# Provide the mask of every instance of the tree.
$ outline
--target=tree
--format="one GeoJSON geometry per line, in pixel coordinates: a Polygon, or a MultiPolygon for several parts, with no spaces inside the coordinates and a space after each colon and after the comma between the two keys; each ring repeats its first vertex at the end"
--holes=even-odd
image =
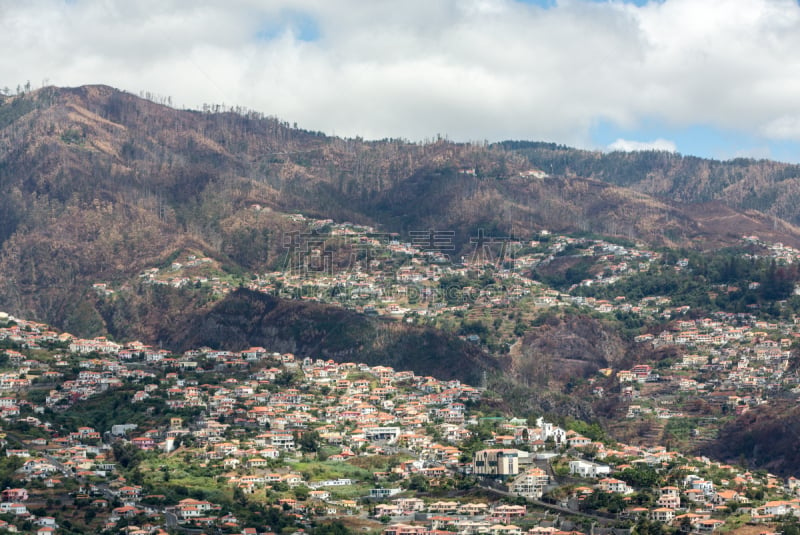
{"type": "Polygon", "coordinates": [[[800,535],[800,524],[798,524],[798,520],[795,516],[791,515],[787,515],[782,518],[777,531],[785,535],[800,535]]]}
{"type": "Polygon", "coordinates": [[[645,515],[642,515],[633,527],[632,530],[632,534],[637,535],[665,535],[669,532],[664,524],[650,519],[645,515]]]}
{"type": "Polygon", "coordinates": [[[308,453],[315,453],[319,451],[320,436],[318,432],[309,430],[302,432],[298,438],[297,442],[301,450],[308,453]]]}
{"type": "Polygon", "coordinates": [[[310,489],[303,485],[301,485],[294,488],[293,491],[296,499],[299,500],[304,501],[308,499],[310,491],[310,489]]]}
{"type": "Polygon", "coordinates": [[[275,385],[283,387],[290,387],[298,380],[294,373],[288,371],[284,371],[277,375],[274,381],[275,385]]]}
{"type": "Polygon", "coordinates": [[[350,535],[351,532],[341,521],[337,520],[332,522],[322,524],[311,530],[311,535],[350,535]]]}
{"type": "Polygon", "coordinates": [[[6,456],[4,451],[3,455],[0,459],[0,483],[3,488],[14,486],[14,481],[13,477],[16,471],[23,466],[24,461],[21,457],[15,456],[6,456]]]}
{"type": "Polygon", "coordinates": [[[132,469],[136,467],[142,461],[143,455],[142,451],[131,444],[127,444],[115,443],[112,447],[115,459],[123,468],[132,469]]]}
{"type": "Polygon", "coordinates": [[[414,473],[409,479],[407,488],[410,490],[414,490],[420,492],[427,492],[429,489],[429,483],[426,477],[419,473],[414,473]]]}
{"type": "Polygon", "coordinates": [[[655,470],[649,467],[637,467],[635,468],[627,468],[618,474],[618,478],[636,488],[650,488],[658,484],[659,480],[659,475],[655,470]]]}

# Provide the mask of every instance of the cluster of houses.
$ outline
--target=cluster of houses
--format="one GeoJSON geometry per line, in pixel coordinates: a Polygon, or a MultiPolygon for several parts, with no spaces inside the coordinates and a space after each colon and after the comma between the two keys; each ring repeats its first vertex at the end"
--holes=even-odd
{"type": "MultiPolygon", "coordinates": [[[[666,369],[641,364],[630,369],[601,371],[615,375],[621,385],[622,397],[630,403],[627,418],[674,419],[688,416],[674,401],[672,395],[660,396],[658,386],[671,393],[675,385],[683,394],[707,393],[712,403],[739,414],[764,401],[770,390],[800,389],[796,374],[786,374],[790,361],[790,348],[800,334],[796,321],[761,322],[752,314],[718,314],[700,319],[687,319],[688,306],[671,306],[669,297],[647,296],[637,303],[619,297],[610,301],[583,297],[546,288],[522,275],[533,266],[548,263],[569,248],[571,254],[591,254],[605,266],[599,275],[580,284],[609,284],[627,274],[649,269],[659,254],[640,247],[627,247],[598,240],[558,236],[543,231],[541,241],[521,242],[505,239],[499,248],[484,246],[495,238],[482,236],[477,253],[455,262],[432,261],[431,251],[444,251],[449,233],[426,235],[407,243],[369,227],[304,218],[296,219],[316,231],[323,229],[343,246],[359,252],[349,269],[312,271],[292,269],[267,274],[247,283],[255,290],[291,296],[311,285],[321,291],[300,297],[332,301],[368,313],[399,317],[409,314],[428,316],[509,305],[513,301],[527,296],[537,308],[577,304],[604,313],[627,312],[645,317],[678,318],[660,333],[639,335],[636,340],[656,348],[675,346],[682,352],[682,360],[666,369]],[[459,288],[464,299],[449,302],[437,293],[442,291],[438,283],[442,277],[464,276],[478,267],[496,264],[495,277],[502,282],[503,290],[459,288]],[[380,260],[388,255],[404,255],[408,262],[383,272],[380,260]],[[335,300],[329,290],[338,288],[335,300]],[[408,299],[412,294],[419,298],[413,303],[408,299]],[[648,395],[641,396],[644,387],[648,395]]],[[[164,359],[164,364],[190,368],[196,365],[190,358],[175,362],[168,354],[148,348],[122,347],[104,339],[92,340],[68,340],[72,352],[133,355],[145,354],[146,361],[164,359]]],[[[757,237],[747,236],[743,240],[764,246],[772,258],[785,262],[799,261],[800,252],[786,246],[761,242],[757,237]]],[[[208,258],[186,257],[168,268],[172,271],[209,264],[208,258]]],[[[12,373],[0,376],[0,390],[24,386],[25,379],[12,373]]],[[[593,393],[600,398],[608,394],[608,386],[597,385],[593,393]]],[[[42,333],[43,339],[65,341],[62,334],[42,333]]],[[[303,254],[325,254],[303,243],[303,254]]],[[[52,403],[67,403],[67,395],[55,396],[52,403]]],[[[688,262],[680,259],[674,269],[686,269],[688,262]]],[[[243,366],[242,359],[231,358],[229,364],[243,366]]],[[[452,422],[458,422],[458,412],[449,411],[452,422]]],[[[47,370],[48,377],[56,379],[57,371],[47,370]]],[[[179,404],[193,400],[174,399],[170,403],[179,404]]],[[[90,393],[90,385],[82,384],[82,390],[90,393]]],[[[15,412],[14,406],[0,410],[15,412]]],[[[474,342],[481,339],[476,335],[470,335],[474,342]]]]}
{"type": "MultiPolygon", "coordinates": [[[[209,288],[213,294],[221,297],[231,292],[236,286],[229,279],[224,277],[218,262],[210,258],[186,252],[181,257],[177,259],[168,266],[163,268],[149,268],[138,275],[143,284],[169,286],[174,288],[195,287],[209,288]]],[[[94,283],[93,288],[100,296],[110,296],[117,292],[109,287],[108,283],[94,283]]]]}
{"type": "MultiPolygon", "coordinates": [[[[702,393],[706,402],[716,410],[734,414],[742,414],[757,405],[767,403],[772,391],[790,391],[800,395],[800,379],[790,368],[793,344],[800,338],[800,327],[797,320],[769,322],[757,319],[750,314],[717,313],[709,317],[674,322],[673,327],[658,334],[640,335],[635,341],[658,348],[670,345],[678,349],[679,358],[666,367],[641,364],[625,370],[600,370],[609,376],[613,374],[619,382],[623,398],[629,401],[628,417],[670,419],[688,416],[675,403],[676,394],[690,398],[702,393]]],[[[598,385],[594,395],[605,396],[605,389],[598,385]]]]}
{"type": "MultiPolygon", "coordinates": [[[[733,512],[747,515],[752,522],[774,522],[786,515],[800,516],[800,482],[792,477],[786,483],[768,474],[756,474],[704,458],[690,458],[665,448],[602,443],[540,418],[534,422],[513,418],[500,418],[480,449],[464,448],[473,438],[481,415],[467,409],[482,398],[482,390],[456,381],[443,381],[388,367],[305,358],[257,347],[235,352],[202,348],[177,355],[136,342],[120,344],[104,338],[80,339],[38,323],[0,314],[0,341],[7,341],[0,377],[0,425],[24,422],[38,431],[22,448],[3,439],[6,455],[22,458],[15,485],[2,491],[0,512],[37,522],[40,528],[58,532],[52,517],[34,517],[27,506],[43,488],[55,493],[76,481],[93,496],[92,506],[107,515],[108,525],[141,515],[174,515],[178,522],[199,526],[236,524],[236,518],[220,504],[186,497],[157,511],[143,501],[160,490],[130,484],[121,474],[111,446],[118,441],[154,454],[171,453],[180,448],[192,461],[223,474],[224,485],[253,500],[263,500],[303,518],[316,513],[331,516],[361,515],[389,521],[386,535],[426,535],[441,531],[475,534],[559,534],[557,527],[542,525],[524,530],[514,523],[529,516],[531,507],[500,502],[424,500],[405,490],[411,480],[422,478],[435,488],[454,478],[472,477],[501,486],[509,495],[539,501],[568,482],[568,497],[579,501],[596,492],[617,494],[630,504],[624,514],[709,532],[719,529],[733,512]],[[120,388],[135,388],[131,402],[146,411],[156,399],[175,414],[196,413],[198,418],[174,417],[146,428],[122,421],[100,430],[87,426],[59,432],[47,420],[48,410],[63,411],[84,400],[120,388]],[[320,475],[292,468],[300,457],[317,458],[324,449],[326,466],[348,466],[354,458],[403,453],[403,460],[372,478],[320,475]],[[636,488],[625,474],[644,466],[659,472],[660,482],[654,489],[636,488]],[[658,499],[648,506],[635,506],[632,497],[644,490],[654,491],[658,499]],[[227,370],[225,380],[213,383],[202,381],[204,371],[227,370]],[[36,403],[26,395],[35,386],[48,394],[36,403]],[[309,439],[319,443],[310,451],[302,445],[309,439]],[[294,378],[289,387],[281,382],[286,376],[294,378]]],[[[796,376],[788,372],[790,348],[800,335],[795,321],[767,323],[749,314],[717,314],[708,318],[678,320],[660,334],[640,335],[636,341],[656,347],[678,346],[681,359],[666,366],[640,364],[625,370],[601,370],[604,376],[616,379],[629,402],[628,417],[680,418],[673,398],[640,395],[643,389],[670,385],[685,393],[703,392],[732,411],[741,412],[763,401],[769,389],[790,387],[800,394],[796,376]]],[[[657,254],[600,242],[553,237],[537,252],[515,258],[516,266],[548,261],[568,247],[604,253],[609,264],[606,282],[628,271],[645,269],[657,254]]],[[[395,283],[433,287],[441,277],[463,274],[476,264],[447,264],[420,245],[368,238],[366,245],[409,255],[412,260],[396,273],[395,283]]],[[[315,285],[348,284],[381,313],[406,314],[414,304],[382,293],[385,281],[373,265],[336,274],[318,274],[315,285]]],[[[511,291],[500,296],[481,290],[467,306],[493,306],[534,292],[537,307],[577,301],[576,297],[543,288],[511,269],[501,273],[511,291]]],[[[681,314],[686,310],[669,309],[667,298],[648,298],[637,304],[580,299],[580,304],[605,312],[681,314]]],[[[308,282],[294,273],[283,272],[256,279],[253,288],[271,292],[308,282]]],[[[334,231],[360,241],[366,230],[327,223],[334,231]]],[[[176,271],[207,265],[205,259],[194,257],[171,267],[176,271]]],[[[775,254],[795,254],[782,247],[775,254]]]]}
{"type": "Polygon", "coordinates": [[[326,251],[324,241],[316,234],[293,236],[290,242],[293,253],[300,260],[288,264],[278,271],[263,274],[247,284],[250,289],[282,296],[333,302],[362,312],[398,317],[409,315],[433,316],[477,308],[504,307],[529,295],[536,306],[546,307],[569,303],[585,304],[601,311],[611,311],[615,308],[601,300],[577,298],[548,288],[525,276],[532,268],[550,263],[568,248],[577,248],[585,255],[592,254],[603,268],[597,278],[584,281],[585,285],[614,283],[624,274],[646,270],[661,255],[643,248],[628,248],[601,240],[558,236],[542,230],[542,239],[525,241],[505,236],[488,236],[481,232],[470,241],[475,245],[468,254],[454,259],[454,233],[434,230],[411,232],[411,242],[401,242],[396,235],[381,233],[367,226],[303,218],[311,230],[326,229],[328,241],[336,242],[337,251],[326,251]],[[500,288],[441,288],[440,279],[463,276],[492,267],[500,288]],[[333,255],[342,255],[340,249],[347,251],[349,260],[333,266],[333,255]],[[388,257],[399,258],[386,268],[381,260],[388,257]]]}
{"type": "MultiPolygon", "coordinates": [[[[117,345],[114,351],[96,351],[83,356],[84,349],[111,343],[99,338],[92,341],[73,340],[75,353],[57,349],[50,358],[25,365],[28,372],[62,368],[59,362],[77,363],[77,375],[50,392],[44,404],[60,411],[75,402],[121,386],[138,385],[133,404],[159,398],[172,410],[198,408],[202,416],[190,422],[173,416],[164,425],[146,429],[122,422],[98,431],[85,425],[59,437],[42,418],[42,408],[25,400],[24,389],[0,401],[1,406],[25,406],[39,417],[25,416],[26,421],[48,432],[50,437],[29,440],[28,448],[7,449],[7,454],[25,459],[18,476],[21,486],[3,494],[8,512],[22,517],[30,514],[25,504],[29,497],[26,482],[40,481],[45,488],[58,489],[68,479],[106,481],[108,497],[97,497],[98,507],[107,508],[110,523],[148,512],[140,500],[160,489],[130,485],[121,477],[109,444],[120,440],[142,450],[169,453],[180,440],[197,463],[227,471],[226,485],[256,500],[270,489],[286,488],[276,504],[302,517],[314,511],[333,516],[367,514],[362,500],[379,500],[368,512],[374,518],[403,519],[386,527],[386,532],[420,532],[441,529],[470,533],[522,533],[514,522],[528,513],[525,507],[507,504],[422,500],[403,492],[404,482],[421,476],[435,487],[454,477],[475,477],[500,483],[510,494],[536,501],[563,484],[553,470],[554,459],[562,463],[569,477],[587,484],[570,488],[576,499],[593,492],[616,493],[628,499],[640,490],[623,480],[626,469],[645,466],[664,472],[664,485],[658,487],[658,501],[648,508],[629,507],[625,514],[671,523],[688,521],[697,531],[712,531],[723,525],[730,503],[737,503],[737,512],[748,511],[754,521],[770,522],[785,514],[800,514],[800,485],[792,478],[785,485],[772,476],[759,476],[701,458],[688,458],[662,447],[648,448],[598,442],[540,418],[534,422],[512,418],[499,419],[485,445],[466,458],[462,445],[472,438],[480,417],[466,408],[481,398],[481,390],[455,381],[443,381],[388,367],[305,358],[254,347],[240,352],[201,350],[168,356],[139,344],[117,345]],[[292,470],[292,460],[300,456],[300,434],[313,430],[322,446],[333,449],[326,462],[347,464],[350,458],[404,451],[409,458],[377,477],[401,483],[398,487],[346,477],[324,479],[292,470]],[[200,363],[238,371],[220,383],[210,385],[197,380],[200,363]],[[769,499],[751,500],[747,489],[767,489],[769,499]],[[297,379],[290,387],[276,387],[276,381],[287,373],[297,379]],[[421,524],[406,517],[420,511],[430,513],[421,524]],[[670,479],[676,469],[690,474],[677,481],[670,479]],[[109,498],[121,501],[116,508],[107,503],[109,498]],[[716,473],[717,480],[700,475],[705,473],[716,473]]],[[[208,501],[185,499],[167,508],[181,522],[194,525],[229,523],[233,520],[222,506],[208,501]]],[[[44,327],[18,321],[17,340],[32,344],[44,327]]],[[[633,369],[634,381],[646,380],[652,369],[646,366],[633,369]]],[[[16,359],[10,366],[18,368],[29,359],[16,359]]]]}

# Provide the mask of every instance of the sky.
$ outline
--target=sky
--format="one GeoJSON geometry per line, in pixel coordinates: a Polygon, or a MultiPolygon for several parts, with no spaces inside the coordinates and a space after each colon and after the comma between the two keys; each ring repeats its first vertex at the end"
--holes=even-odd
{"type": "Polygon", "coordinates": [[[664,150],[717,159],[748,157],[800,162],[800,2],[794,0],[129,0],[0,0],[0,90],[19,86],[106,84],[137,94],[145,91],[171,99],[174,106],[199,109],[204,104],[237,105],[276,117],[303,128],[333,135],[371,139],[398,138],[419,141],[442,136],[455,141],[521,139],[554,142],[594,150],[664,150]]]}

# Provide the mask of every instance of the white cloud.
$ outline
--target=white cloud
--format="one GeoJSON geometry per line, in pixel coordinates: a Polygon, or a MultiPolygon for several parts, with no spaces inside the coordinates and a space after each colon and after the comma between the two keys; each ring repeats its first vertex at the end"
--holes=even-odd
{"type": "Polygon", "coordinates": [[[800,141],[800,115],[785,115],[775,119],[762,126],[760,131],[763,136],[771,139],[797,141],[800,141]]]}
{"type": "Polygon", "coordinates": [[[602,122],[633,131],[647,120],[679,128],[693,123],[785,140],[800,112],[800,5],[794,0],[663,0],[640,7],[628,3],[561,0],[549,9],[510,0],[245,0],[219,1],[147,0],[34,0],[0,3],[0,86],[45,80],[58,85],[105,83],[134,92],[145,90],[171,97],[178,104],[196,108],[205,102],[243,105],[313,129],[345,135],[420,139],[440,133],[457,140],[522,138],[549,140],[592,147],[592,126],[602,122]]]}
{"type": "Polygon", "coordinates": [[[677,145],[672,141],[659,138],[652,141],[638,141],[619,139],[609,145],[608,149],[612,151],[632,152],[633,151],[646,151],[653,150],[658,151],[677,152],[677,145]]]}

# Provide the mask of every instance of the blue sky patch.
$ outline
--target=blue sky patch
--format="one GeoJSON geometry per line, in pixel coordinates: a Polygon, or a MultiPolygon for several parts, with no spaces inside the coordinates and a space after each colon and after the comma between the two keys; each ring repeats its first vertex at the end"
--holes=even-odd
{"type": "Polygon", "coordinates": [[[320,32],[318,23],[314,18],[306,13],[295,11],[284,11],[278,17],[264,21],[256,34],[257,39],[263,41],[270,41],[284,34],[288,31],[299,41],[312,42],[320,39],[320,32]]]}
{"type": "MultiPolygon", "coordinates": [[[[516,0],[519,2],[538,6],[547,9],[555,7],[558,5],[558,0],[516,0]]],[[[635,4],[633,5],[641,6],[645,5],[654,0],[616,0],[625,3],[635,4]]],[[[612,3],[612,0],[583,0],[589,3],[612,3]]]]}
{"type": "Polygon", "coordinates": [[[720,160],[726,160],[740,157],[760,159],[764,158],[795,163],[800,162],[800,142],[769,140],[753,134],[706,125],[672,126],[655,119],[642,122],[638,127],[630,129],[622,128],[608,121],[599,121],[591,130],[591,143],[599,148],[605,148],[619,139],[643,142],[651,142],[659,138],[674,142],[678,152],[684,155],[692,155],[720,160]]]}

